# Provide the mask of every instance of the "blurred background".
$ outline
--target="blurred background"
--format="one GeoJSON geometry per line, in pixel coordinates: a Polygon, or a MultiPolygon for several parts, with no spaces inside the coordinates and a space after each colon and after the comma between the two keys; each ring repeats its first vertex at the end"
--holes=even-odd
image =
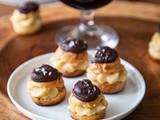
{"type": "MultiPolygon", "coordinates": [[[[30,0],[0,0],[0,3],[6,5],[12,6],[16,6],[24,2],[28,1],[30,0]]],[[[58,0],[33,0],[31,1],[35,1],[39,3],[46,3],[55,2],[58,0]]]]}
{"type": "MultiPolygon", "coordinates": [[[[12,6],[16,6],[26,1],[30,1],[28,0],[0,0],[0,4],[2,4],[12,6]]],[[[33,0],[31,1],[35,1],[39,3],[47,3],[56,2],[59,0],[33,0]]],[[[160,3],[160,0],[123,0],[126,1],[140,1],[147,2],[156,3],[160,3]]]]}
{"type": "MultiPolygon", "coordinates": [[[[15,6],[16,6],[23,3],[23,2],[28,1],[30,0],[0,0],[0,17],[6,15],[11,14],[15,6]]],[[[153,3],[153,5],[160,4],[160,0],[122,0],[125,1],[140,2],[153,3]]],[[[45,4],[57,2],[60,0],[33,0],[31,1],[35,1],[42,4],[45,4]]],[[[116,1],[123,1],[121,0],[113,0],[116,1]]]]}

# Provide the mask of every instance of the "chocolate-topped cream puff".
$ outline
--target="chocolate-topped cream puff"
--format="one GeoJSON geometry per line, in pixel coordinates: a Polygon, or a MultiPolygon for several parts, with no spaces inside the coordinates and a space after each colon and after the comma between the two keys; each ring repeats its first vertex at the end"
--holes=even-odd
{"type": "Polygon", "coordinates": [[[33,2],[27,2],[25,3],[21,6],[14,10],[14,11],[10,19],[12,23],[13,28],[16,33],[24,35],[31,34],[33,34],[37,32],[41,29],[41,22],[39,12],[39,5],[37,3],[33,2]]]}
{"type": "Polygon", "coordinates": [[[31,96],[34,102],[39,105],[44,106],[48,106],[56,104],[61,102],[65,97],[66,93],[66,89],[64,85],[64,82],[61,76],[62,74],[59,72],[54,68],[50,66],[45,64],[40,67],[34,69],[33,72],[32,72],[27,84],[27,91],[31,96]]]}
{"type": "Polygon", "coordinates": [[[107,105],[108,107],[108,102],[106,101],[104,96],[103,95],[100,91],[98,87],[92,84],[90,80],[84,79],[86,80],[79,81],[76,83],[69,98],[69,104],[68,108],[72,117],[73,118],[77,120],[98,120],[104,118],[106,111],[107,105]]]}
{"type": "Polygon", "coordinates": [[[53,67],[54,67],[60,71],[63,75],[63,76],[68,77],[73,77],[78,76],[84,73],[86,69],[88,66],[88,59],[89,59],[86,49],[87,51],[87,43],[85,41],[78,39],[71,39],[66,41],[65,41],[61,43],[55,52],[54,56],[51,60],[53,63],[53,67]]]}
{"type": "Polygon", "coordinates": [[[118,54],[115,50],[108,47],[107,46],[101,47],[98,46],[95,51],[95,54],[89,65],[89,66],[87,69],[87,76],[92,82],[94,84],[100,89],[102,93],[115,93],[120,91],[125,87],[126,83],[127,70],[125,68],[121,63],[118,54]]]}
{"type": "Polygon", "coordinates": [[[149,46],[148,51],[151,57],[157,60],[160,60],[160,25],[157,31],[157,32],[154,33],[149,44],[149,46]]]}

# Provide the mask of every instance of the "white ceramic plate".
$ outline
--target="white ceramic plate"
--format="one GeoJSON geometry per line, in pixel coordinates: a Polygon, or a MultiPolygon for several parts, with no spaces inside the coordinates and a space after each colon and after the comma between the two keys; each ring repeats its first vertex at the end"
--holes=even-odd
{"type": "MultiPolygon", "coordinates": [[[[42,56],[37,57],[26,62],[19,66],[12,74],[9,79],[7,87],[8,94],[11,100],[20,112],[32,119],[39,120],[44,120],[48,119],[57,120],[69,120],[73,119],[71,118],[67,108],[68,104],[68,99],[69,95],[72,90],[74,85],[78,80],[83,80],[81,79],[86,78],[86,75],[74,78],[63,78],[65,83],[65,85],[67,88],[67,93],[66,97],[63,102],[57,105],[48,107],[42,107],[35,104],[32,100],[30,96],[26,91],[27,79],[28,79],[31,72],[32,72],[33,68],[41,66],[43,64],[50,64],[51,66],[50,59],[53,55],[53,53],[49,53],[51,54],[40,55],[42,56]]],[[[139,71],[137,69],[127,62],[123,60],[121,60],[122,64],[125,66],[128,71],[127,82],[125,89],[121,92],[116,94],[108,95],[104,95],[107,100],[109,104],[108,109],[107,107],[105,119],[114,120],[118,120],[123,118],[132,112],[138,105],[141,101],[145,93],[145,83],[143,78],[139,71]]]]}

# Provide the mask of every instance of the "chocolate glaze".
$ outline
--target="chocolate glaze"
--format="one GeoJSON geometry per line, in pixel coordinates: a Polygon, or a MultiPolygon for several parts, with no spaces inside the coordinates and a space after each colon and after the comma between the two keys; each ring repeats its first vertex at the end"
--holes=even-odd
{"type": "Polygon", "coordinates": [[[46,64],[42,65],[41,67],[35,68],[31,74],[31,79],[36,82],[45,82],[57,80],[60,76],[61,77],[62,74],[60,73],[54,68],[46,64]]]}
{"type": "Polygon", "coordinates": [[[69,39],[71,40],[67,40],[60,43],[60,47],[63,51],[77,53],[81,53],[87,50],[87,42],[79,39],[69,39]]]}
{"type": "Polygon", "coordinates": [[[113,62],[118,58],[118,54],[115,50],[108,47],[107,46],[101,47],[98,46],[95,51],[95,54],[93,60],[90,62],[95,63],[109,63],[113,62]]]}
{"type": "Polygon", "coordinates": [[[35,2],[26,2],[26,3],[19,7],[18,8],[19,12],[24,13],[25,14],[33,11],[33,12],[38,10],[39,9],[39,5],[35,2]]]}
{"type": "Polygon", "coordinates": [[[100,92],[99,88],[92,84],[90,80],[84,79],[86,80],[79,81],[76,83],[73,89],[73,95],[78,99],[81,101],[86,102],[90,102],[96,99],[100,93],[100,92]]]}

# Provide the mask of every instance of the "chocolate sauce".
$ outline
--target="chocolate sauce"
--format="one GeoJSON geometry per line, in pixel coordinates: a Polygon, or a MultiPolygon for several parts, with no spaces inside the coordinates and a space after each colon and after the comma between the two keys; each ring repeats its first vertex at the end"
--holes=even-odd
{"type": "Polygon", "coordinates": [[[26,14],[27,13],[37,11],[39,9],[39,5],[35,2],[27,2],[22,5],[23,6],[18,7],[19,12],[26,14]]]}
{"type": "Polygon", "coordinates": [[[42,65],[41,67],[35,68],[31,74],[31,79],[36,82],[45,82],[57,80],[60,76],[61,77],[62,74],[58,72],[59,71],[54,68],[46,64],[42,65]]]}
{"type": "Polygon", "coordinates": [[[71,40],[67,40],[60,43],[60,47],[63,51],[77,53],[81,53],[87,50],[87,42],[79,39],[69,39],[71,40]]]}
{"type": "Polygon", "coordinates": [[[90,102],[96,99],[100,93],[100,92],[99,88],[92,84],[90,80],[84,79],[86,80],[79,81],[76,83],[73,89],[73,93],[75,97],[81,101],[86,102],[90,102]]]}
{"type": "Polygon", "coordinates": [[[95,51],[95,54],[93,60],[90,62],[95,63],[109,63],[113,62],[118,58],[118,54],[115,50],[108,47],[107,46],[101,47],[98,46],[95,51]]]}

